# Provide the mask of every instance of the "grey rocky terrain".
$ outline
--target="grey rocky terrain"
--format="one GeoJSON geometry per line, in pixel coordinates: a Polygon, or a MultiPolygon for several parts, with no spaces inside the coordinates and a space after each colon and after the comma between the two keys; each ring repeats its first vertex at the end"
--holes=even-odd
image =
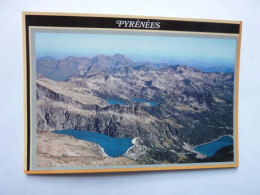
{"type": "Polygon", "coordinates": [[[193,149],[196,146],[213,140],[224,135],[233,135],[233,93],[234,73],[206,72],[184,65],[156,64],[157,68],[146,63],[134,63],[128,58],[120,54],[112,56],[97,56],[92,58],[82,57],[70,57],[60,60],[49,57],[45,57],[37,59],[37,126],[39,131],[47,131],[69,129],[74,129],[82,131],[87,130],[100,133],[114,137],[136,138],[134,146],[123,155],[140,164],[199,162],[193,149]],[[137,102],[132,99],[137,99],[155,102],[154,106],[146,102],[137,102]],[[124,102],[126,104],[110,104],[108,100],[124,102]]]}

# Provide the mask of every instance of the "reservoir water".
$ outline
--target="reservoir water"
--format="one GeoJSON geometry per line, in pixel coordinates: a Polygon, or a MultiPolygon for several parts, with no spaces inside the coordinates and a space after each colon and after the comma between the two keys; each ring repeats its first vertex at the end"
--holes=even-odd
{"type": "Polygon", "coordinates": [[[155,106],[160,105],[158,103],[154,102],[141,99],[131,99],[131,101],[142,103],[146,103],[146,102],[150,104],[151,106],[155,106]]]}
{"type": "Polygon", "coordinates": [[[212,142],[202,145],[198,146],[195,148],[193,149],[200,153],[206,155],[208,157],[213,156],[217,151],[226,146],[230,146],[233,145],[233,138],[229,136],[224,136],[220,138],[216,140],[215,140],[212,142]]]}
{"type": "Polygon", "coordinates": [[[117,104],[124,105],[128,105],[124,102],[115,100],[105,100],[107,101],[111,104],[117,104]]]}
{"type": "MultiPolygon", "coordinates": [[[[131,101],[135,102],[144,103],[148,103],[152,106],[156,106],[160,104],[158,103],[146,100],[140,99],[131,99],[131,101]]],[[[122,101],[114,100],[105,100],[107,101],[111,104],[115,104],[126,105],[128,104],[122,101]]]]}
{"type": "Polygon", "coordinates": [[[70,135],[78,139],[84,140],[96,143],[100,145],[109,156],[114,157],[122,156],[129,148],[133,146],[132,142],[132,138],[118,138],[112,137],[102,134],[95,132],[85,131],[81,131],[70,129],[68,130],[59,130],[53,131],[54,133],[61,134],[70,135]]]}

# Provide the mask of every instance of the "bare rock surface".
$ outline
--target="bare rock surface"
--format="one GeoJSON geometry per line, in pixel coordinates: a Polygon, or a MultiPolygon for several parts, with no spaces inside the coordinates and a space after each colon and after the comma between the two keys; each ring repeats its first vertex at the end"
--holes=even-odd
{"type": "Polygon", "coordinates": [[[129,138],[138,138],[135,145],[123,155],[141,164],[196,162],[197,153],[192,150],[195,146],[209,142],[223,135],[229,135],[233,133],[233,111],[234,73],[216,72],[204,72],[197,68],[181,65],[161,64],[160,69],[140,63],[136,64],[121,54],[112,56],[97,56],[90,59],[86,58],[71,57],[61,60],[52,59],[48,57],[37,61],[37,69],[38,73],[36,86],[37,90],[37,126],[40,131],[47,131],[69,129],[73,129],[82,131],[86,130],[103,134],[114,137],[129,138]],[[110,104],[108,100],[120,101],[125,104],[110,104]],[[146,101],[135,101],[134,99],[146,101]],[[153,102],[154,106],[148,102],[153,102]]]}
{"type": "Polygon", "coordinates": [[[99,145],[92,142],[76,139],[74,137],[66,135],[62,135],[49,132],[39,132],[37,135],[37,166],[42,167],[62,167],[67,166],[65,167],[71,166],[75,167],[76,166],[98,166],[129,165],[133,165],[138,163],[126,157],[119,157],[115,158],[109,157],[99,145]]]}

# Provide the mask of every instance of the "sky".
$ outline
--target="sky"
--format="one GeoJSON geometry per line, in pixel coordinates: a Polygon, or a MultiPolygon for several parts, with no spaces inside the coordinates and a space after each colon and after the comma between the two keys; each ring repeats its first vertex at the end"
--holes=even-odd
{"type": "Polygon", "coordinates": [[[228,62],[225,64],[232,66],[235,64],[236,52],[236,46],[237,42],[236,39],[212,38],[177,37],[155,36],[129,35],[101,34],[73,33],[36,32],[35,38],[36,42],[36,56],[40,57],[48,55],[57,58],[63,58],[69,56],[85,56],[92,57],[96,55],[113,55],[119,53],[124,55],[135,61],[171,62],[173,59],[181,61],[219,61],[228,62]]]}

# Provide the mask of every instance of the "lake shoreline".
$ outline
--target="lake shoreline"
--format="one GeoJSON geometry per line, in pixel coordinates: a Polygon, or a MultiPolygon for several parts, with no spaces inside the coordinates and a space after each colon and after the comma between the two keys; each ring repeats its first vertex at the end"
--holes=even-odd
{"type": "Polygon", "coordinates": [[[218,151],[226,146],[233,146],[234,144],[233,136],[229,135],[225,135],[218,137],[218,138],[206,143],[200,145],[192,148],[193,153],[195,151],[200,153],[201,154],[205,155],[206,157],[210,157],[215,155],[217,151],[218,151]]]}
{"type": "Polygon", "coordinates": [[[121,138],[113,137],[103,134],[97,132],[93,132],[85,130],[86,131],[81,131],[70,129],[66,130],[56,130],[52,133],[69,135],[75,138],[75,139],[82,140],[95,143],[101,147],[107,155],[113,158],[120,157],[118,156],[123,156],[128,150],[134,146],[135,140],[134,142],[132,138],[121,138]]]}
{"type": "Polygon", "coordinates": [[[204,143],[193,147],[192,150],[195,150],[195,148],[208,144],[212,143],[222,138],[223,137],[231,137],[233,140],[233,136],[231,135],[223,135],[209,142],[204,143]]]}

